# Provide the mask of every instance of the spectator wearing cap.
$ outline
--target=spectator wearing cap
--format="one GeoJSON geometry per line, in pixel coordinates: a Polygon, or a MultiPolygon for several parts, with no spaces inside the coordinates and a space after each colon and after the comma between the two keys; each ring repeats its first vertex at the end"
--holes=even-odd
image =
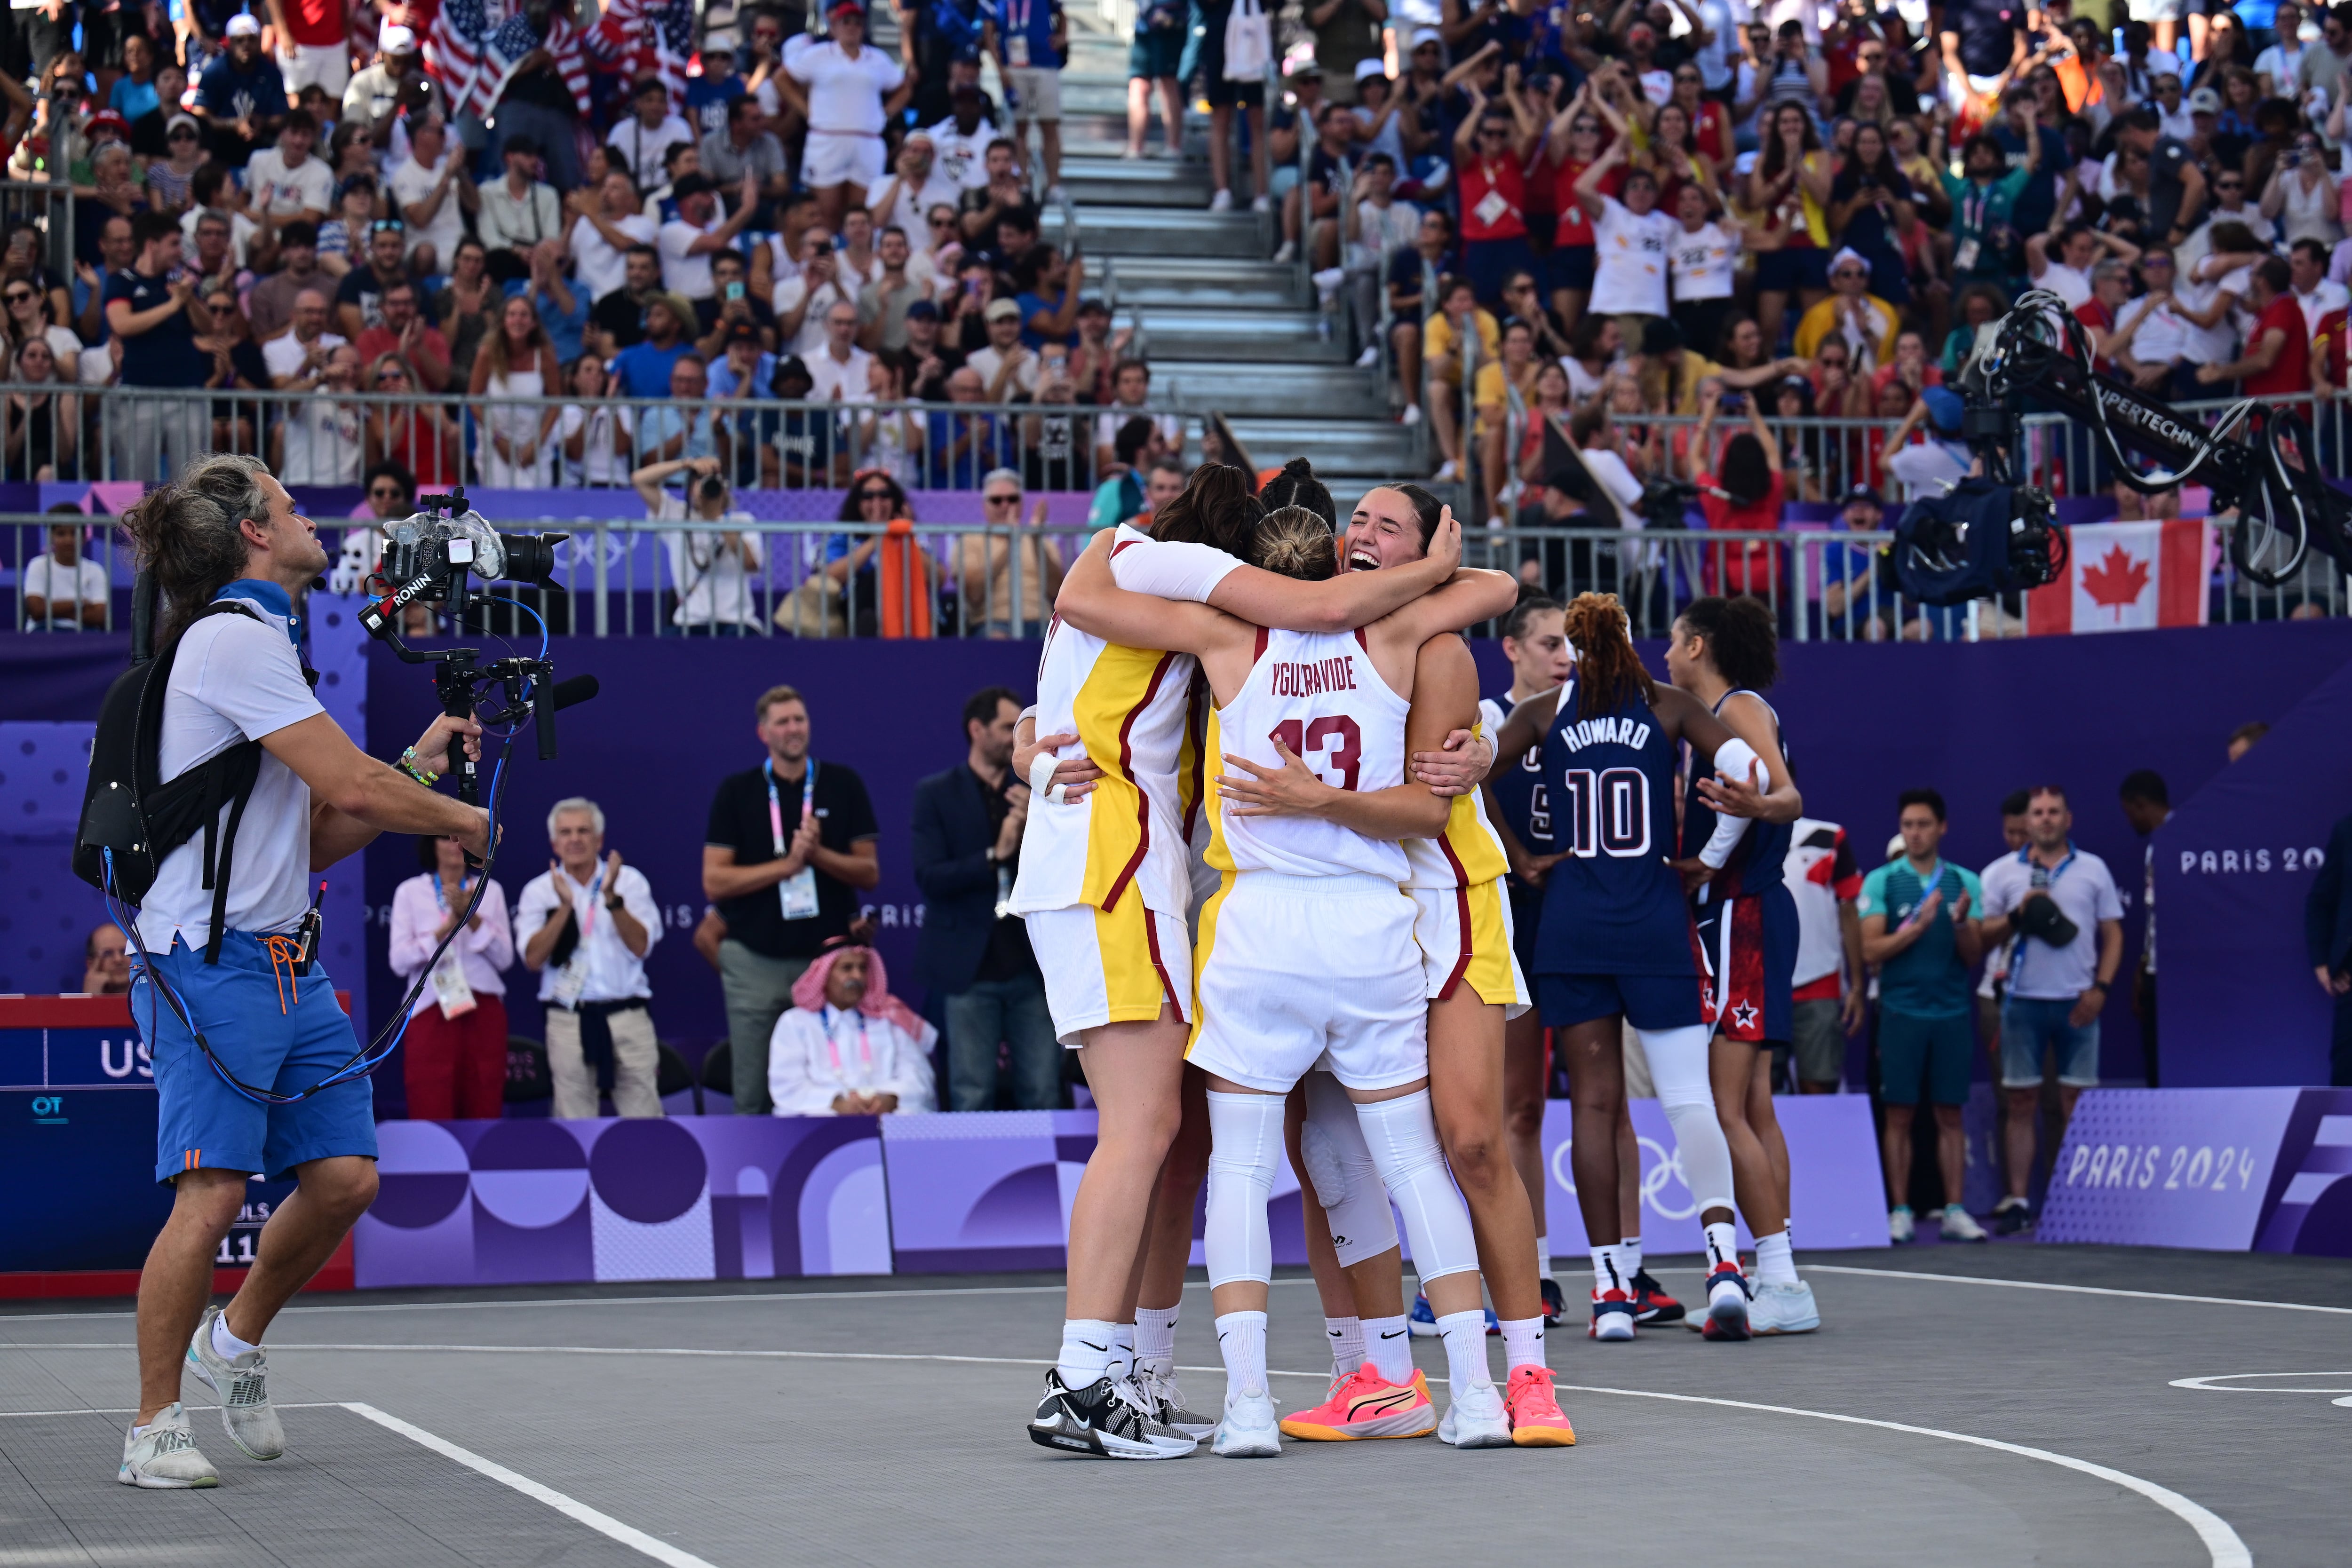
{"type": "Polygon", "coordinates": [[[616,395],[635,399],[656,400],[670,396],[671,374],[676,364],[693,350],[687,334],[696,319],[692,304],[673,294],[656,292],[650,295],[646,304],[644,335],[638,342],[618,353],[613,362],[616,395]]]}
{"type": "Polygon", "coordinates": [[[325,162],[312,156],[318,135],[318,122],[309,111],[296,108],[285,117],[274,147],[256,151],[247,165],[246,189],[252,205],[279,223],[295,219],[322,225],[333,204],[334,176],[325,162]]]}
{"type": "Polygon", "coordinates": [[[1165,0],[1138,0],[1128,57],[1127,158],[1139,159],[1145,156],[1154,93],[1159,97],[1162,140],[1158,156],[1180,157],[1182,150],[1182,96],[1178,73],[1185,43],[1186,6],[1165,0]]]}
{"type": "Polygon", "coordinates": [[[1022,307],[1012,298],[991,301],[984,313],[988,343],[967,357],[966,367],[979,376],[983,394],[977,400],[998,404],[1034,395],[1041,370],[1037,355],[1023,343],[1022,307]]]}
{"type": "Polygon", "coordinates": [[[430,92],[422,73],[417,37],[411,27],[387,20],[379,26],[374,61],[355,74],[341,93],[343,119],[362,128],[373,144],[381,150],[389,146],[404,110],[412,120],[424,114],[430,92]]]}
{"type": "Polygon", "coordinates": [[[635,181],[644,188],[658,183],[668,148],[677,144],[693,144],[698,139],[684,119],[673,111],[667,89],[657,77],[649,75],[638,78],[632,88],[629,114],[616,121],[605,139],[605,145],[623,156],[635,181]]]}
{"type": "Polygon", "coordinates": [[[963,364],[964,357],[961,350],[946,341],[940,312],[935,301],[919,298],[908,307],[905,318],[906,343],[899,352],[908,398],[919,402],[945,402],[947,376],[963,364]]]}
{"type": "Polygon", "coordinates": [[[695,172],[682,176],[673,184],[678,216],[660,225],[656,240],[665,288],[693,302],[709,298],[716,293],[710,261],[717,253],[732,248],[738,234],[751,221],[760,204],[755,175],[747,170],[742,181],[740,203],[732,215],[719,216],[718,186],[706,173],[695,172]]]}
{"type": "Polygon", "coordinates": [[[1017,141],[1025,148],[1031,123],[1038,125],[1047,202],[1059,201],[1063,194],[1059,182],[1062,155],[1060,73],[1068,57],[1067,26],[1063,5],[1056,0],[992,0],[989,9],[989,43],[995,55],[1012,103],[1017,141]]]}
{"type": "Polygon", "coordinates": [[[398,218],[383,218],[371,223],[364,261],[345,274],[334,293],[339,330],[355,343],[367,329],[383,324],[383,296],[394,284],[411,282],[404,263],[406,242],[405,225],[398,218]]]}
{"type": "Polygon", "coordinates": [[[868,191],[880,185],[885,172],[884,131],[888,111],[907,97],[906,73],[898,62],[866,40],[866,12],[857,0],[831,0],[826,12],[830,27],[829,38],[793,55],[784,64],[787,77],[806,90],[808,129],[800,172],[802,182],[817,193],[824,221],[836,227],[848,206],[865,208],[868,191]]]}
{"type": "Polygon", "coordinates": [[[878,244],[881,276],[860,289],[857,304],[860,346],[869,352],[898,352],[907,343],[906,313],[916,301],[924,298],[924,288],[908,276],[912,251],[907,233],[895,225],[883,229],[878,244]]]}
{"type": "Polygon", "coordinates": [[[501,284],[529,277],[531,248],[545,239],[562,237],[564,233],[561,200],[554,186],[536,178],[541,152],[534,138],[519,133],[504,138],[500,155],[506,177],[480,190],[477,230],[487,252],[490,276],[501,284]]]}
{"type": "Polygon", "coordinates": [[[777,202],[790,193],[790,170],[782,141],[763,126],[758,100],[745,94],[728,100],[725,128],[706,133],[698,141],[702,174],[722,189],[755,181],[761,204],[777,202]]]}
{"type": "Polygon", "coordinates": [[[1871,262],[1849,246],[1835,253],[1829,267],[1831,295],[1804,312],[1796,329],[1792,350],[1799,359],[1818,360],[1821,346],[1834,336],[1848,345],[1853,374],[1858,378],[1892,361],[1900,321],[1892,304],[1870,292],[1871,262]]]}
{"type": "Polygon", "coordinates": [[[290,109],[278,65],[265,57],[260,47],[260,23],[248,13],[240,13],[227,21],[226,49],[206,65],[199,80],[194,111],[209,129],[208,148],[215,161],[231,169],[245,169],[254,153],[273,142],[290,109]]]}

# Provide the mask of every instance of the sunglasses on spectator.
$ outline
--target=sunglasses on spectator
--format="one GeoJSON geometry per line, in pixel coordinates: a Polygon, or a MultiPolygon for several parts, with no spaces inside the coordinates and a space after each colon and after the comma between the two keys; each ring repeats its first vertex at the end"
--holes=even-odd
{"type": "Polygon", "coordinates": [[[878,501],[889,502],[895,500],[894,492],[885,488],[861,489],[856,493],[856,499],[861,503],[878,501]]]}
{"type": "Polygon", "coordinates": [[[404,233],[404,225],[402,220],[395,218],[374,219],[370,225],[370,234],[391,233],[404,233]]]}
{"type": "Polygon", "coordinates": [[[167,141],[192,141],[199,140],[196,131],[191,129],[184,128],[168,131],[167,141]]]}
{"type": "Polygon", "coordinates": [[[1865,277],[1869,275],[1861,268],[1847,267],[1838,268],[1831,275],[1834,277],[1865,277]]]}
{"type": "Polygon", "coordinates": [[[1571,125],[1571,134],[1598,134],[1600,128],[1597,123],[1591,121],[1580,121],[1571,125]]]}
{"type": "Polygon", "coordinates": [[[1017,493],[1001,493],[985,495],[983,498],[986,504],[992,507],[1018,505],[1021,496],[1017,493]]]}
{"type": "Polygon", "coordinates": [[[394,368],[388,368],[378,373],[375,379],[377,384],[384,384],[390,382],[404,382],[407,379],[405,372],[394,368]]]}
{"type": "Polygon", "coordinates": [[[7,291],[1,298],[5,298],[5,303],[12,305],[33,300],[37,297],[34,291],[27,289],[7,291]]]}
{"type": "Polygon", "coordinates": [[[1674,81],[1678,84],[1686,83],[1697,84],[1701,83],[1703,78],[1696,72],[1677,72],[1674,77],[1674,81]]]}
{"type": "Polygon", "coordinates": [[[402,491],[396,486],[387,484],[374,486],[368,492],[371,499],[400,500],[404,498],[402,491]]]}
{"type": "Polygon", "coordinates": [[[2151,256],[2144,259],[2141,265],[2144,270],[2171,270],[2174,265],[2170,258],[2160,256],[2151,256]]]}

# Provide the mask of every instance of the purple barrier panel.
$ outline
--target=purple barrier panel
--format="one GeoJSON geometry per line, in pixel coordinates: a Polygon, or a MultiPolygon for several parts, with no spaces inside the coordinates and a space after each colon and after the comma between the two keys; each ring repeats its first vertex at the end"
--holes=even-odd
{"type": "MultiPolygon", "coordinates": [[[[1775,1108],[1785,1134],[1790,1156],[1792,1225],[1809,1249],[1884,1247],[1888,1246],[1883,1179],[1868,1099],[1856,1095],[1776,1096],[1775,1108]]],[[[1704,1240],[1696,1209],[1684,1182],[1674,1132],[1656,1101],[1636,1099],[1630,1107],[1642,1157],[1642,1233],[1645,1252],[1685,1253],[1701,1251],[1704,1240]]],[[[1549,1102],[1542,1137],[1548,1176],[1546,1229],[1555,1257],[1574,1258],[1590,1249],[1570,1170],[1571,1108],[1565,1101],[1549,1102]]],[[[1738,1229],[1743,1246],[1753,1242],[1744,1221],[1738,1229]]]]}
{"type": "Polygon", "coordinates": [[[2289,1119],[2273,1168],[2255,1249],[2337,1257],[2352,1256],[2352,1089],[2305,1089],[2289,1119]]]}
{"type": "Polygon", "coordinates": [[[2089,1090],[2081,1097],[2053,1166],[2036,1236],[2042,1241],[2158,1245],[2220,1250],[2246,1250],[2255,1243],[2284,1135],[2305,1091],[2290,1088],[2089,1090]]]}
{"type": "Polygon", "coordinates": [[[1015,1269],[1057,1269],[1066,1265],[1068,1206],[1094,1143],[1094,1113],[1038,1111],[891,1115],[882,1119],[882,1139],[888,1182],[890,1228],[896,1269],[907,1274],[1015,1269]]]}
{"type": "Polygon", "coordinates": [[[390,1122],[379,1126],[381,1195],[354,1234],[356,1275],[370,1286],[775,1277],[890,1271],[879,1141],[873,1118],[721,1118],[582,1121],[390,1122]]]}

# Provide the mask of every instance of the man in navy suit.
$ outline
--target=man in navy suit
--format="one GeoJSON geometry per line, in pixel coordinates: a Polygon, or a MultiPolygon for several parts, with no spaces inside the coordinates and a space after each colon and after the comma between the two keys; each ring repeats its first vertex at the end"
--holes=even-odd
{"type": "Polygon", "coordinates": [[[2331,1083],[2337,1087],[2352,1087],[2352,875],[2347,875],[2347,857],[2352,857],[2352,814],[2336,822],[2327,845],[2326,857],[2307,894],[2305,915],[2307,952],[2320,984],[2336,998],[2331,1053],[2331,1083]]]}
{"type": "Polygon", "coordinates": [[[948,1048],[949,1107],[958,1111],[994,1109],[997,1103],[999,1044],[1009,1046],[1014,1104],[1023,1109],[1052,1109],[1061,1105],[1062,1053],[1023,920],[998,913],[1013,887],[1027,804],[1028,789],[1009,769],[1022,701],[1004,686],[989,686],[972,695],[962,711],[969,752],[964,764],[921,780],[915,792],[912,827],[915,877],[926,901],[916,952],[916,978],[944,996],[948,1048]]]}

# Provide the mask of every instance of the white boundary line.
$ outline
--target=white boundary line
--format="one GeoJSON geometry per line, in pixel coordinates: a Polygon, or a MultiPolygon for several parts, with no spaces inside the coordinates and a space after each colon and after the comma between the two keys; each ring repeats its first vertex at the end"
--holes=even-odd
{"type": "MultiPolygon", "coordinates": [[[[2042,1448],[1939,1428],[1811,1409],[1717,1397],[1563,1383],[1556,1386],[1573,1392],[1699,1405],[1817,1419],[1956,1442],[2047,1463],[2102,1479],[2142,1496],[2189,1525],[2205,1547],[2213,1568],[2252,1568],[2252,1552],[2224,1519],[2182,1494],[2121,1470],[2042,1448]]],[[[1050,1364],[1037,1359],[905,1353],[855,1353],[788,1350],[728,1350],[690,1347],[605,1347],[308,1343],[278,1345],[280,1354],[293,1351],[637,1356],[948,1363],[1034,1367],[1050,1364]]],[[[713,1567],[563,1496],[362,1403],[345,1406],[457,1459],[676,1568],[713,1567]]],[[[123,1350],[136,1347],[119,1343],[16,1345],[21,1349],[123,1350]]],[[[1273,1371],[1271,1375],[1328,1381],[1327,1373],[1273,1371]]],[[[1223,1367],[1187,1367],[1182,1372],[1222,1373],[1223,1367]]]]}
{"type": "Polygon", "coordinates": [[[2314,1389],[2246,1386],[2220,1386],[2224,1383],[2244,1378],[2352,1378],[2352,1372],[2283,1372],[2218,1375],[2171,1380],[2168,1386],[2200,1391],[2261,1394],[2340,1395],[2352,1394],[2352,1385],[2314,1389]]]}
{"type": "MultiPolygon", "coordinates": [[[[19,1411],[0,1411],[0,1418],[54,1417],[91,1415],[112,1416],[136,1415],[133,1407],[83,1407],[73,1409],[19,1411]]],[[[343,1402],[278,1403],[273,1407],[281,1409],[341,1408],[343,1402]]],[[[215,1406],[185,1405],[184,1408],[189,1415],[217,1411],[220,1407],[215,1406]]]]}
{"type": "Polygon", "coordinates": [[[671,1568],[715,1568],[709,1563],[609,1516],[576,1500],[363,1402],[347,1402],[341,1406],[544,1505],[671,1568]]]}
{"type": "Polygon", "coordinates": [[[2291,1301],[2265,1301],[1990,1278],[1923,1271],[1807,1263],[1804,1272],[1851,1276],[1875,1277],[2197,1304],[2224,1305],[2352,1316],[2352,1307],[2321,1305],[2291,1301]]]}

